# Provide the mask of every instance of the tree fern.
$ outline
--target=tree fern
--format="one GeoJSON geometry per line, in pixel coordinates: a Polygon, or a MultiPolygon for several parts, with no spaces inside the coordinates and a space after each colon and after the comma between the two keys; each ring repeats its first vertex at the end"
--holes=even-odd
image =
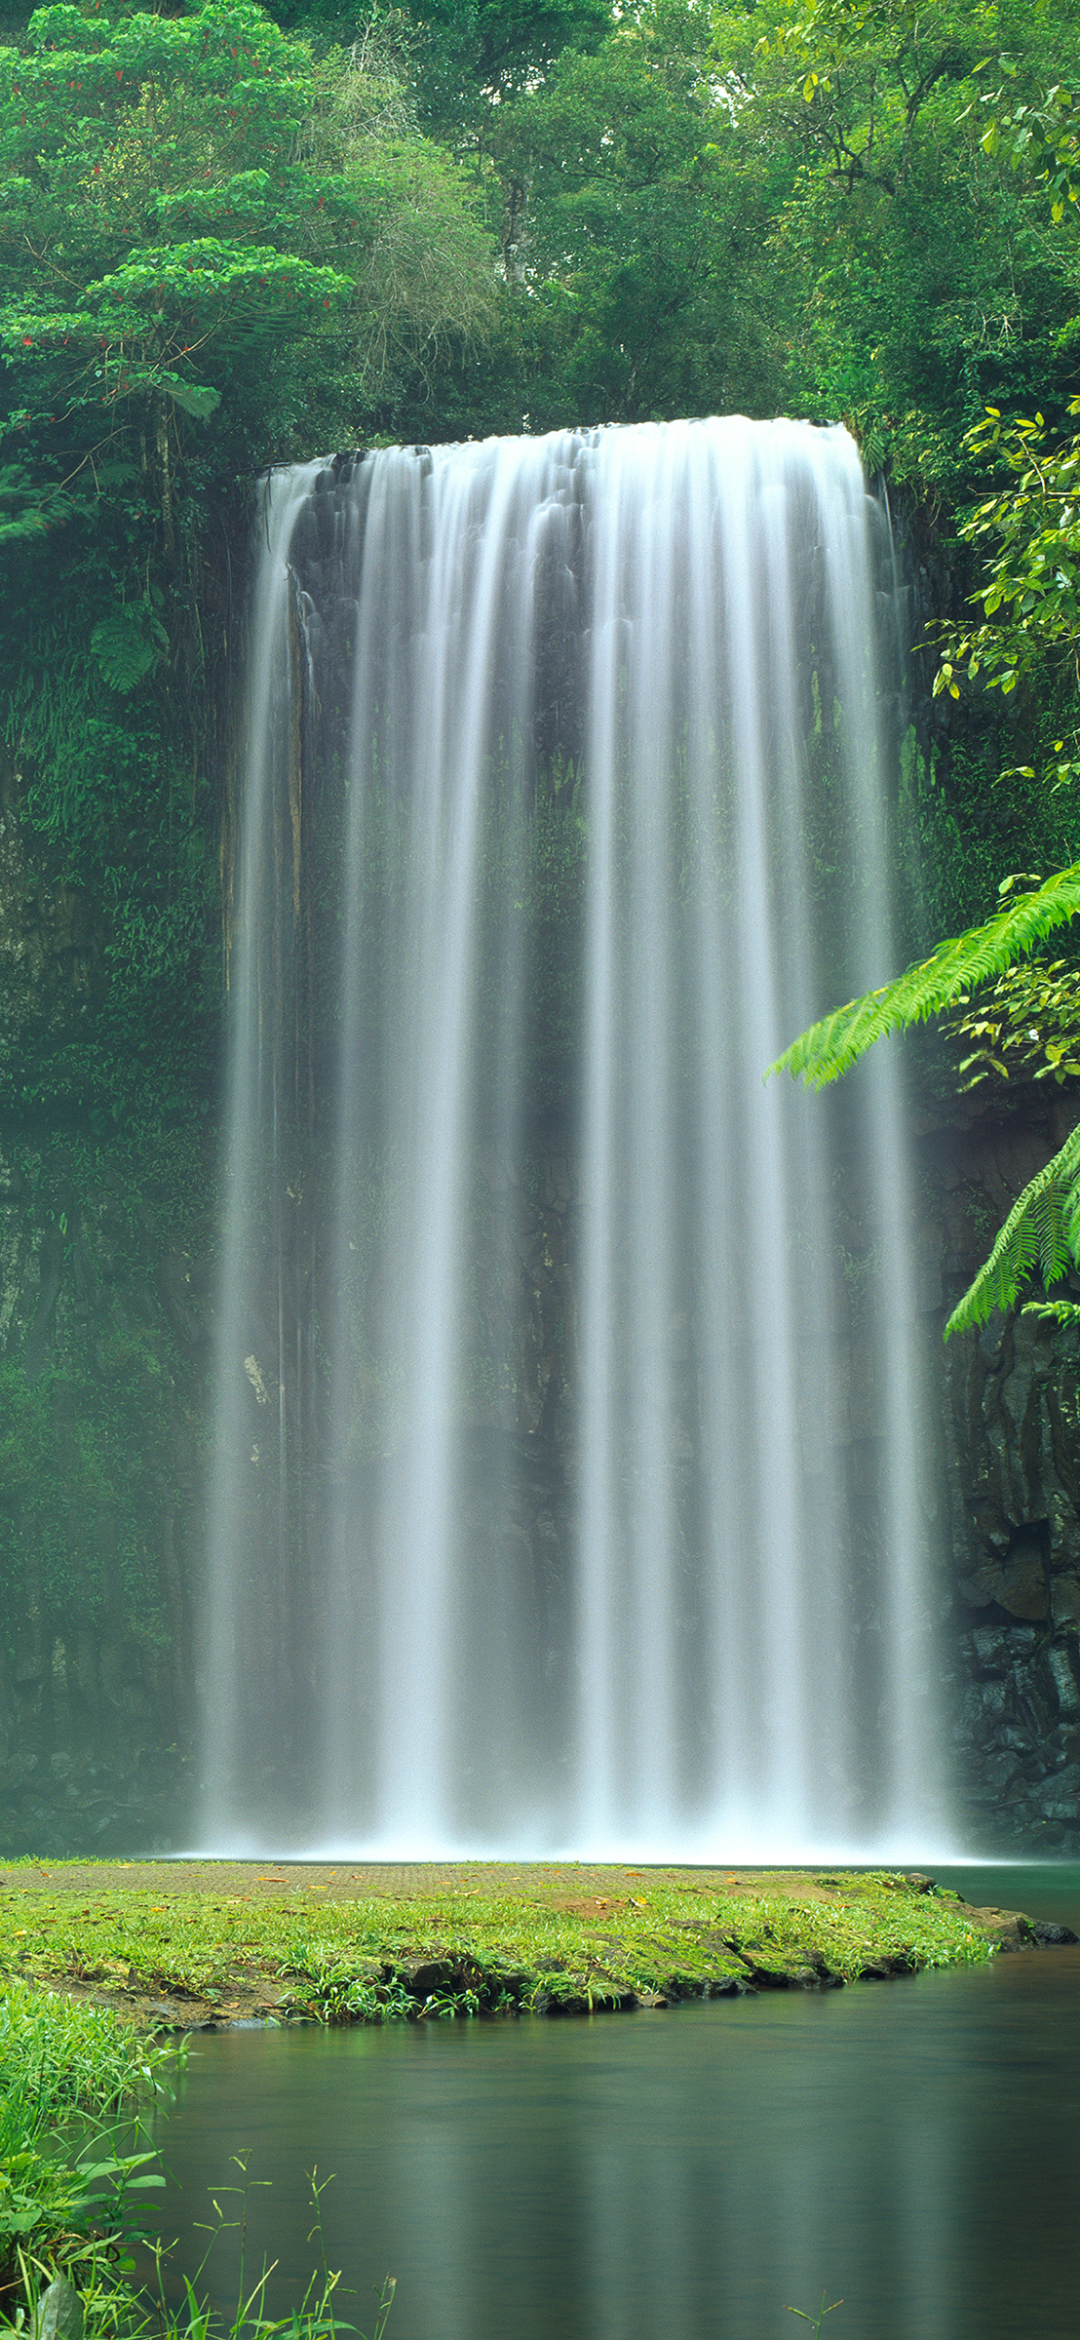
{"type": "MultiPolygon", "coordinates": [[[[1076,1262],[1080,1243],[1080,1125],[1056,1154],[1023,1189],[1000,1231],[989,1256],[945,1325],[945,1337],[984,1323],[995,1310],[1013,1306],[1027,1280],[1038,1269],[1046,1286],[1058,1281],[1076,1262]]],[[[1060,1321],[1072,1321],[1077,1313],[1068,1303],[1034,1304],[1038,1312],[1053,1315],[1060,1321]]]]}
{"type": "MultiPolygon", "coordinates": [[[[840,1007],[801,1034],[771,1066],[767,1077],[784,1070],[816,1090],[839,1078],[882,1036],[924,1021],[1034,949],[1047,935],[1080,913],[1080,863],[1074,863],[1016,900],[983,925],[940,943],[928,957],[891,982],[840,1007]]],[[[1013,1306],[1034,1271],[1047,1287],[1080,1262],[1080,1127],[1019,1195],[985,1262],[946,1323],[945,1336],[983,1324],[995,1310],[1013,1306]]],[[[1062,1323],[1080,1322],[1080,1310],[1064,1302],[1028,1304],[1062,1323]]]]}
{"type": "Polygon", "coordinates": [[[154,670],[168,646],[168,634],[147,596],[134,602],[119,605],[93,628],[89,645],[108,683],[118,692],[127,693],[154,670]]]}
{"type": "Polygon", "coordinates": [[[892,1031],[911,1027],[947,1007],[971,988],[1000,974],[1017,958],[1029,954],[1048,935],[1080,913],[1080,861],[1056,873],[1032,891],[1013,900],[986,923],[939,943],[929,957],[878,989],[862,995],[824,1017],[795,1039],[770,1068],[768,1076],[785,1070],[815,1090],[840,1078],[874,1043],[892,1031]]]}

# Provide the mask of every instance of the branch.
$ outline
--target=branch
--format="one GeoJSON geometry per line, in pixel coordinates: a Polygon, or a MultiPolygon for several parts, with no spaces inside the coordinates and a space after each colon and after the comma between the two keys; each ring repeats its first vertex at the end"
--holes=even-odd
{"type": "Polygon", "coordinates": [[[766,1079],[784,1070],[813,1090],[839,1079],[873,1044],[894,1030],[909,1028],[946,1008],[971,988],[1003,972],[1016,958],[1026,956],[1051,932],[1080,914],[1080,861],[1059,872],[981,926],[939,943],[926,961],[914,965],[890,983],[858,997],[823,1018],[798,1037],[767,1070],[766,1079]]]}

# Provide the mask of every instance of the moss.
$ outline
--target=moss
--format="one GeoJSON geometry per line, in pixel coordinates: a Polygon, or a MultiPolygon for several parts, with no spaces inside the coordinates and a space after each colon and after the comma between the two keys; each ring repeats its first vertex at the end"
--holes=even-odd
{"type": "MultiPolygon", "coordinates": [[[[224,2015],[262,2007],[332,2022],[516,2010],[554,2013],[662,2002],[762,1988],[809,1987],[937,1966],[982,1964],[993,1954],[986,1932],[957,1900],[880,1874],[804,1879],[799,1890],[720,1889],[699,1871],[645,1877],[623,1871],[587,1873],[610,1883],[603,1893],[556,1890],[574,1871],[521,1872],[527,1883],[514,1892],[491,1891],[492,1871],[456,1870],[453,1890],[433,1883],[406,1898],[370,1891],[333,1901],[312,1885],[268,1896],[258,1888],[273,1881],[231,1865],[229,1891],[172,1892],[170,1867],[140,1867],[134,1889],[94,1888],[93,1869],[77,1868],[77,1890],[55,1890],[64,1868],[57,1864],[46,1885],[22,1884],[17,1867],[0,1902],[0,1971],[103,1988],[136,2009],[148,1997],[187,2000],[224,2015]]],[[[324,1871],[336,1891],[348,1873],[324,1871]]]]}

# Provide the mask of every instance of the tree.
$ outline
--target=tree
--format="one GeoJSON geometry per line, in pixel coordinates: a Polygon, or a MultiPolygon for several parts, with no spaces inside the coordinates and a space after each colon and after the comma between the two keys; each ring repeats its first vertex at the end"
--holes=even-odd
{"type": "MultiPolygon", "coordinates": [[[[794,0],[752,20],[759,37],[745,76],[744,131],[787,147],[793,167],[791,189],[769,230],[776,285],[787,330],[782,399],[796,410],[849,421],[874,468],[888,462],[894,476],[950,494],[966,491],[971,472],[964,439],[991,400],[1008,410],[1066,395],[1072,367],[1061,340],[1075,307],[1071,255],[1051,228],[1032,157],[1015,169],[1013,146],[986,136],[1007,61],[1012,99],[1031,96],[1072,63],[1080,75],[1080,36],[1073,11],[1054,0],[1037,9],[988,8],[979,0],[794,0]]],[[[717,57],[734,60],[739,36],[728,14],[717,18],[717,57]]]]}
{"type": "Polygon", "coordinates": [[[314,345],[325,348],[331,375],[351,351],[358,376],[376,353],[378,376],[396,335],[424,340],[481,323],[490,302],[486,248],[451,165],[401,122],[385,137],[367,78],[352,61],[317,69],[306,45],[285,35],[249,0],[206,5],[186,17],[106,13],[94,5],[45,7],[31,18],[23,51],[0,51],[0,328],[11,433],[54,433],[47,481],[20,506],[9,457],[7,532],[65,518],[76,494],[99,488],[103,461],[146,441],[156,450],[165,541],[172,540],[172,475],[190,423],[205,424],[225,404],[219,440],[263,460],[292,421],[298,382],[315,368],[314,345]],[[421,272],[404,257],[419,226],[431,263],[421,272]]]}
{"type": "Polygon", "coordinates": [[[516,377],[516,399],[531,428],[723,410],[774,411],[777,397],[765,292],[767,221],[791,183],[784,154],[739,137],[730,91],[715,67],[711,19],[687,0],[653,0],[622,14],[599,44],[591,38],[571,44],[528,86],[490,110],[485,127],[487,161],[509,295],[503,322],[504,379],[516,377]]]}
{"type": "Polygon", "coordinates": [[[384,424],[402,390],[424,384],[443,344],[486,332],[494,306],[493,256],[463,173],[420,134],[389,54],[372,42],[320,60],[248,0],[210,0],[177,17],[84,0],[37,11],[19,47],[0,48],[0,565],[7,619],[0,643],[0,736],[15,768],[24,813],[55,849],[59,871],[92,882],[106,905],[114,1046],[81,1051],[78,1067],[27,1068],[34,1096],[124,1092],[144,1062],[153,1079],[163,1027],[177,1049],[194,1019],[177,1017],[177,1000],[195,979],[212,917],[214,724],[228,637],[227,517],[249,475],[269,461],[355,441],[384,424]]]}

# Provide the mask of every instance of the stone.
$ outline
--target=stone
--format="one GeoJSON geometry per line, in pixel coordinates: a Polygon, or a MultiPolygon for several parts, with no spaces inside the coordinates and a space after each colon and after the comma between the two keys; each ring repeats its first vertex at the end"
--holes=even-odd
{"type": "Polygon", "coordinates": [[[1003,1715],[1007,1708],[1007,1689],[1005,1681],[998,1678],[992,1678],[980,1684],[977,1691],[980,1713],[983,1718],[1003,1715]]]}
{"type": "Polygon", "coordinates": [[[1049,1819],[1080,1822],[1080,1766],[1071,1765],[1053,1775],[1036,1789],[1033,1800],[1039,1812],[1049,1819]]]}
{"type": "Polygon", "coordinates": [[[1050,1589],[1051,1612],[1055,1628],[1076,1630],[1080,1623],[1080,1578],[1070,1573],[1052,1577],[1050,1589]]]}
{"type": "Polygon", "coordinates": [[[1063,1712],[1075,1712],[1080,1710],[1080,1695],[1067,1650],[1059,1645],[1051,1645],[1046,1654],[1047,1663],[1057,1689],[1059,1706],[1063,1712]]]}
{"type": "Polygon", "coordinates": [[[1000,1586],[996,1596],[999,1604],[1011,1614],[1026,1619],[1044,1619],[1048,1611],[1046,1575],[1041,1541],[1038,1531],[1021,1529],[1014,1539],[1002,1569],[1000,1586]]]}
{"type": "Polygon", "coordinates": [[[1016,1778],[1020,1768],[1020,1758],[1013,1750],[1002,1749],[992,1755],[982,1766],[982,1778],[986,1788],[995,1794],[1002,1794],[1016,1778]]]}
{"type": "Polygon", "coordinates": [[[971,1606],[984,1607],[996,1602],[1001,1580],[1001,1568],[993,1555],[986,1554],[976,1568],[958,1579],[958,1588],[962,1598],[971,1606]]]}
{"type": "Polygon", "coordinates": [[[997,1670],[1006,1671],[1015,1653],[1012,1636],[1008,1628],[1000,1625],[976,1627],[968,1638],[980,1666],[989,1671],[997,1670]]]}

